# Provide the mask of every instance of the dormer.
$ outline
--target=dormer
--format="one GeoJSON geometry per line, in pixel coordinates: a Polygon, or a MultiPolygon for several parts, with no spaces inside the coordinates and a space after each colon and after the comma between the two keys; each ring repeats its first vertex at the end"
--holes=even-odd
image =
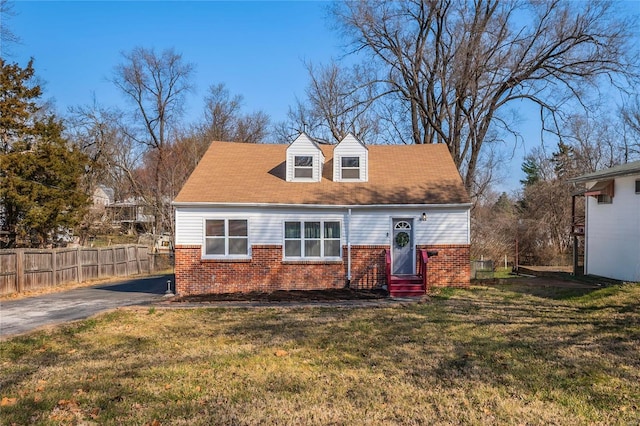
{"type": "Polygon", "coordinates": [[[322,170],[325,158],[319,146],[306,135],[302,133],[287,147],[286,154],[286,180],[293,182],[320,182],[322,175],[322,170]]]}
{"type": "Polygon", "coordinates": [[[333,180],[337,182],[368,182],[368,148],[352,135],[348,134],[334,149],[333,170],[333,180]]]}

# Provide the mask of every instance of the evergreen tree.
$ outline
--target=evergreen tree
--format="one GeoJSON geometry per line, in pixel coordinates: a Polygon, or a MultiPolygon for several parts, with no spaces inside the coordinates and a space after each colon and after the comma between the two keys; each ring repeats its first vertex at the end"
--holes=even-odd
{"type": "Polygon", "coordinates": [[[57,233],[66,228],[71,228],[77,224],[89,202],[89,198],[82,188],[82,183],[87,157],[62,137],[63,125],[53,114],[46,114],[38,104],[41,93],[40,86],[30,84],[34,73],[32,60],[24,69],[15,64],[8,64],[0,58],[1,71],[0,76],[0,135],[2,146],[0,154],[0,224],[5,232],[2,245],[8,247],[23,245],[42,247],[54,241],[57,233]]]}
{"type": "Polygon", "coordinates": [[[538,182],[541,178],[541,172],[539,164],[535,160],[532,156],[527,156],[520,169],[525,173],[525,179],[519,181],[526,187],[528,187],[538,182]]]}
{"type": "Polygon", "coordinates": [[[554,172],[559,179],[565,179],[573,177],[581,173],[576,173],[575,156],[575,151],[573,147],[564,143],[565,142],[559,141],[557,151],[552,154],[551,161],[554,167],[554,172]]]}

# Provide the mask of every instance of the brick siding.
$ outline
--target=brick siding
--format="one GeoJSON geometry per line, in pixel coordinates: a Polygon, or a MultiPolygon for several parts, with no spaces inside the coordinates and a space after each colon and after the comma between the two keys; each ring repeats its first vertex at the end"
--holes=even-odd
{"type": "Polygon", "coordinates": [[[425,249],[429,251],[438,251],[437,256],[428,258],[427,269],[427,282],[429,286],[464,287],[469,287],[470,281],[470,245],[426,245],[417,247],[420,249],[425,249]]]}
{"type": "MultiPolygon", "coordinates": [[[[347,247],[343,246],[343,261],[282,261],[282,245],[253,245],[251,259],[235,260],[216,260],[202,259],[200,245],[178,245],[175,249],[175,262],[176,292],[181,295],[216,293],[251,292],[269,292],[277,290],[304,290],[342,288],[347,284],[347,247]]],[[[419,246],[431,250],[438,250],[438,256],[429,259],[428,270],[428,280],[430,285],[463,287],[469,285],[470,271],[469,245],[438,245],[436,246],[419,246]]],[[[389,246],[379,245],[351,246],[351,288],[368,289],[379,287],[386,283],[384,250],[389,246]]]]}

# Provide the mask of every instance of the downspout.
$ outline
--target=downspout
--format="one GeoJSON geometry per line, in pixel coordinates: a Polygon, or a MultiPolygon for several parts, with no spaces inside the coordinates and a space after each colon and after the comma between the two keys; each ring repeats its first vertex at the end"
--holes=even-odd
{"type": "Polygon", "coordinates": [[[348,209],[347,226],[347,278],[346,287],[349,288],[351,280],[351,216],[352,212],[351,208],[348,209]]]}

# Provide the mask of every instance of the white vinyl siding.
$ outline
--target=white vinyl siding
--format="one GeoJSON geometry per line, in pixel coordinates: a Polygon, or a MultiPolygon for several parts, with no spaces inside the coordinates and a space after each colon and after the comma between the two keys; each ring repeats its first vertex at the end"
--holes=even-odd
{"type": "Polygon", "coordinates": [[[636,193],[636,182],[638,176],[615,178],[615,193],[611,204],[599,204],[596,197],[586,196],[587,210],[587,217],[585,242],[586,250],[585,273],[622,280],[636,282],[640,282],[640,198],[636,193]]]}
{"type": "MultiPolygon", "coordinates": [[[[216,208],[192,207],[176,207],[176,245],[202,245],[204,240],[203,220],[207,218],[248,219],[249,244],[282,245],[284,238],[284,221],[341,221],[341,234],[342,245],[347,243],[348,213],[346,208],[317,208],[305,207],[297,208],[271,207],[220,207],[216,208]]],[[[351,245],[388,245],[392,217],[414,217],[414,230],[417,245],[436,244],[469,244],[469,209],[464,207],[456,208],[411,208],[407,209],[397,208],[352,208],[351,225],[351,245]],[[428,219],[424,222],[419,219],[425,211],[428,219]]]]}

